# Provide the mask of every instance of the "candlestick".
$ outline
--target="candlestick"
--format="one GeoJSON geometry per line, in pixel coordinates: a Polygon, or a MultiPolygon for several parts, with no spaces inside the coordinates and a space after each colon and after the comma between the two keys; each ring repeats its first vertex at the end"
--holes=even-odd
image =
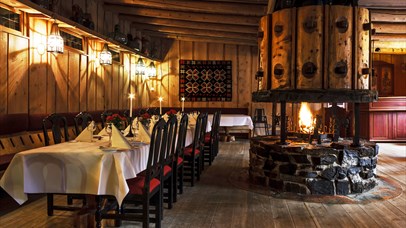
{"type": "Polygon", "coordinates": [[[132,117],[132,102],[135,97],[135,94],[131,93],[129,94],[130,102],[130,115],[129,113],[130,117],[132,117]]]}
{"type": "Polygon", "coordinates": [[[159,97],[158,101],[159,99],[160,111],[160,115],[162,115],[162,105],[163,97],[159,97]]]}
{"type": "Polygon", "coordinates": [[[182,106],[182,112],[184,112],[184,105],[185,97],[183,97],[181,98],[182,106]]]}

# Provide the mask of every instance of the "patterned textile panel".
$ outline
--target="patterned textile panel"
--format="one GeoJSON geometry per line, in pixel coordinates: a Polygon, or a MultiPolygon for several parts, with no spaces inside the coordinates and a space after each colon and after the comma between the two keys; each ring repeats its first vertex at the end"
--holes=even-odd
{"type": "Polygon", "coordinates": [[[214,61],[206,60],[208,61],[198,60],[179,60],[180,65],[179,90],[180,98],[185,96],[185,101],[200,101],[204,102],[209,101],[232,101],[232,61],[214,61]]]}

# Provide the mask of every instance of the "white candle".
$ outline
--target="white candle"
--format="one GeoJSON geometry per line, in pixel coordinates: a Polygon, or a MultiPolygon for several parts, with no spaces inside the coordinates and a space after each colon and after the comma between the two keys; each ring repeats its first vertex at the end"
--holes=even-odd
{"type": "Polygon", "coordinates": [[[182,112],[184,112],[184,105],[185,97],[183,97],[181,98],[182,106],[182,112]]]}
{"type": "Polygon", "coordinates": [[[135,95],[131,93],[130,95],[129,93],[130,103],[130,115],[129,113],[130,117],[132,117],[132,108],[133,110],[132,106],[133,100],[135,96],[135,95]]]}
{"type": "Polygon", "coordinates": [[[162,105],[163,97],[159,97],[158,101],[159,99],[160,111],[160,115],[162,115],[162,105]]]}

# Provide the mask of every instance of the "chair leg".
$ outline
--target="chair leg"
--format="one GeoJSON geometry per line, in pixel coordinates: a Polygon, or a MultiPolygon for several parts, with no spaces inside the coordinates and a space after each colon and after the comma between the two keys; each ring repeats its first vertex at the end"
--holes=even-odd
{"type": "MultiPolygon", "coordinates": [[[[144,199],[143,204],[143,228],[148,228],[149,226],[149,199],[144,199]]],[[[161,212],[158,208],[158,210],[156,210],[156,212],[158,215],[159,218],[161,216],[159,215],[161,212]]],[[[158,194],[160,194],[159,192],[158,194]]],[[[158,203],[159,205],[159,202],[158,203]]]]}
{"type": "Polygon", "coordinates": [[[182,165],[180,169],[179,178],[179,194],[183,194],[183,188],[184,172],[184,166],[182,165]]]}
{"type": "Polygon", "coordinates": [[[67,203],[68,205],[72,205],[73,203],[73,197],[68,195],[67,198],[67,203]]]}
{"type": "Polygon", "coordinates": [[[53,194],[48,193],[47,196],[47,212],[48,216],[53,216],[53,210],[54,212],[53,207],[54,203],[53,194]]]}
{"type": "Polygon", "coordinates": [[[175,172],[172,172],[172,174],[169,180],[168,181],[168,209],[172,209],[173,205],[173,173],[175,172]]]}
{"type": "Polygon", "coordinates": [[[195,181],[195,163],[196,161],[194,160],[192,161],[191,162],[191,185],[193,188],[195,181]]]}
{"type": "Polygon", "coordinates": [[[172,192],[173,202],[177,202],[177,189],[178,173],[178,167],[176,165],[173,167],[173,171],[172,186],[172,192]]]}
{"type": "Polygon", "coordinates": [[[202,156],[199,156],[196,161],[197,164],[196,169],[197,169],[196,171],[197,179],[199,182],[200,178],[201,170],[202,156]]]}
{"type": "Polygon", "coordinates": [[[162,202],[161,197],[161,193],[159,193],[152,197],[156,199],[154,199],[155,209],[155,226],[156,228],[160,228],[161,226],[161,221],[163,218],[162,214],[161,213],[162,210],[161,209],[163,208],[161,202],[162,202]]]}

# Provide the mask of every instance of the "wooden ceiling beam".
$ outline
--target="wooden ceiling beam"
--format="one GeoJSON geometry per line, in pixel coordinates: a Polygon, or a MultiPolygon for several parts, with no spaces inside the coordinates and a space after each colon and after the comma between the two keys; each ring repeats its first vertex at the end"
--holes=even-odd
{"type": "Polygon", "coordinates": [[[258,31],[258,26],[237,25],[227,24],[200,22],[191,21],[177,20],[163,18],[147,17],[135,15],[131,15],[119,14],[119,18],[124,20],[129,21],[135,24],[139,23],[156,25],[163,26],[172,26],[181,28],[196,29],[201,29],[215,31],[219,31],[236,32],[241,33],[256,34],[258,31]]]}
{"type": "Polygon", "coordinates": [[[396,34],[406,34],[406,23],[385,23],[381,22],[375,23],[373,21],[372,26],[374,30],[375,28],[376,32],[377,33],[396,34]]]}
{"type": "MultiPolygon", "coordinates": [[[[268,1],[269,0],[204,0],[207,2],[215,2],[213,3],[222,2],[237,3],[254,4],[259,4],[266,5],[268,1]]],[[[174,1],[178,1],[191,2],[191,0],[166,0],[169,2],[174,1]]]]}
{"type": "Polygon", "coordinates": [[[130,26],[138,30],[146,30],[167,33],[171,34],[190,35],[196,36],[215,37],[226,38],[246,40],[249,41],[256,41],[257,39],[257,34],[237,33],[234,32],[216,31],[200,29],[194,29],[182,28],[170,26],[164,26],[147,24],[139,23],[134,23],[130,26]]]}
{"type": "Polygon", "coordinates": [[[146,30],[142,32],[152,37],[170,38],[173,39],[187,41],[204,42],[215,43],[234,44],[241,45],[256,46],[258,45],[256,41],[249,41],[241,39],[225,38],[218,37],[198,36],[191,35],[185,34],[186,35],[181,34],[165,33],[161,32],[149,31],[146,30]]]}
{"type": "Polygon", "coordinates": [[[406,23],[406,10],[371,10],[371,21],[374,22],[392,22],[397,23],[402,22],[406,23]]]}
{"type": "Polygon", "coordinates": [[[105,0],[104,3],[107,9],[113,5],[121,5],[135,7],[144,7],[156,9],[177,11],[188,12],[209,13],[214,14],[228,14],[232,15],[255,16],[260,17],[266,14],[266,6],[252,4],[238,3],[217,2],[217,3],[202,1],[178,1],[174,0],[169,2],[164,0],[105,0]]]}
{"type": "Polygon", "coordinates": [[[221,23],[228,24],[245,25],[258,26],[260,17],[248,16],[224,15],[212,14],[202,13],[184,12],[169,10],[154,9],[139,7],[131,7],[119,5],[109,5],[106,10],[114,12],[121,14],[126,14],[143,16],[161,18],[182,20],[213,23],[221,23]]]}

